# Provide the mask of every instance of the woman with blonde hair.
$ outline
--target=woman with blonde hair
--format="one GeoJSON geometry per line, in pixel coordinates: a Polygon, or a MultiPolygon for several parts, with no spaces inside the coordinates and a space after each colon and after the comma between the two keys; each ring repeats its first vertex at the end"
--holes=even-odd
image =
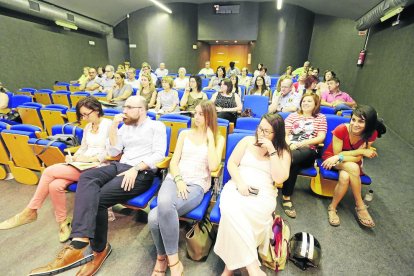
{"type": "Polygon", "coordinates": [[[154,108],[155,106],[157,95],[156,89],[153,82],[150,74],[145,73],[141,75],[140,80],[140,84],[138,92],[137,90],[137,95],[143,96],[148,104],[148,108],[154,108]]]}
{"type": "Polygon", "coordinates": [[[148,218],[148,222],[150,229],[157,251],[157,260],[152,275],[165,275],[167,266],[170,267],[171,275],[183,275],[183,265],[179,259],[178,252],[179,230],[179,217],[187,213],[199,205],[203,198],[205,193],[210,189],[211,183],[211,172],[217,169],[221,161],[222,152],[224,147],[224,138],[218,133],[217,116],[214,105],[211,101],[203,100],[195,107],[194,122],[196,127],[189,130],[185,130],[180,133],[170,165],[170,170],[162,185],[158,194],[158,206],[150,211],[148,218]]]}
{"type": "Polygon", "coordinates": [[[167,76],[162,78],[162,84],[163,90],[159,92],[158,92],[156,105],[155,110],[158,113],[165,113],[178,112],[179,110],[179,100],[178,93],[177,91],[172,89],[173,85],[173,79],[171,76],[167,76]]]}
{"type": "Polygon", "coordinates": [[[186,70],[184,67],[180,67],[178,70],[178,77],[174,80],[173,87],[175,89],[184,89],[188,87],[189,83],[189,78],[186,77],[186,70]]]}

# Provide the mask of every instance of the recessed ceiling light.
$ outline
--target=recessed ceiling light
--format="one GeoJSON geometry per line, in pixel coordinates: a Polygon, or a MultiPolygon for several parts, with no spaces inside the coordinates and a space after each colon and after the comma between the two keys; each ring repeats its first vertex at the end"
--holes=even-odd
{"type": "Polygon", "coordinates": [[[235,39],[234,43],[238,43],[237,39],[236,41],[235,39]]]}

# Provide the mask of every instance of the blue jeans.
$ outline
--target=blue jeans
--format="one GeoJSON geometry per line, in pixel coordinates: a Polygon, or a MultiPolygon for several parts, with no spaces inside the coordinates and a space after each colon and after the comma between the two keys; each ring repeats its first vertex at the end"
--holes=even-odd
{"type": "Polygon", "coordinates": [[[157,251],[157,255],[172,255],[178,253],[179,229],[179,217],[189,212],[200,204],[204,196],[204,189],[199,185],[191,183],[187,183],[189,193],[188,194],[188,198],[185,200],[177,196],[177,187],[173,179],[167,178],[163,182],[158,195],[158,206],[150,211],[148,218],[148,223],[157,251]]]}
{"type": "Polygon", "coordinates": [[[345,104],[342,103],[335,106],[335,113],[339,112],[337,111],[346,110],[352,110],[352,108],[345,104]]]}

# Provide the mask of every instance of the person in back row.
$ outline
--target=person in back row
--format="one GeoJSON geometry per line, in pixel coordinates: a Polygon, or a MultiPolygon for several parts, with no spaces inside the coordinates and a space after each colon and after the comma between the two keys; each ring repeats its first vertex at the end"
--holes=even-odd
{"type": "Polygon", "coordinates": [[[155,71],[155,76],[156,74],[157,78],[161,78],[167,76],[169,71],[168,72],[168,68],[167,70],[164,62],[160,63],[159,68],[158,67],[155,71]]]}
{"type": "Polygon", "coordinates": [[[78,266],[84,264],[77,275],[95,275],[113,249],[107,241],[108,223],[108,215],[107,208],[119,203],[123,203],[128,200],[147,191],[153,182],[157,163],[163,160],[166,150],[166,129],[164,124],[158,121],[151,120],[147,115],[147,105],[145,99],[140,96],[131,96],[125,103],[122,114],[115,115],[109,131],[109,138],[110,146],[108,151],[111,156],[116,156],[123,152],[120,162],[112,162],[107,166],[88,170],[80,175],[75,200],[72,230],[70,237],[72,241],[69,245],[65,245],[58,254],[56,259],[45,266],[33,270],[29,275],[53,275],[78,266]],[[121,122],[125,123],[118,129],[121,122]]]}
{"type": "Polygon", "coordinates": [[[131,85],[132,88],[138,90],[139,88],[140,82],[137,78],[136,80],[136,69],[132,67],[130,67],[127,72],[127,78],[125,79],[125,83],[131,85]]]}
{"type": "Polygon", "coordinates": [[[112,89],[108,90],[107,96],[107,100],[117,105],[115,108],[119,110],[122,110],[124,104],[126,100],[126,99],[132,95],[132,89],[131,85],[125,83],[125,74],[122,72],[116,72],[114,76],[115,82],[114,87],[113,85],[112,89]]]}
{"type": "MultiPolygon", "coordinates": [[[[48,167],[43,171],[34,195],[25,209],[13,217],[1,223],[0,224],[0,230],[9,229],[36,221],[38,211],[49,194],[55,211],[56,222],[59,224],[59,242],[67,242],[71,231],[71,217],[67,217],[66,202],[66,189],[68,185],[79,180],[81,171],[69,165],[63,163],[59,163],[48,167]]],[[[112,121],[103,117],[103,112],[102,107],[96,98],[90,96],[80,100],[76,106],[76,113],[78,121],[85,119],[88,123],[84,130],[81,145],[73,157],[66,156],[66,162],[78,161],[83,162],[104,162],[107,155],[107,150],[106,146],[110,128],[112,121]]]]}
{"type": "Polygon", "coordinates": [[[152,275],[165,275],[168,263],[171,271],[171,275],[182,275],[184,269],[182,264],[179,260],[178,252],[179,230],[179,217],[187,213],[199,205],[203,198],[205,193],[209,191],[211,184],[211,172],[216,171],[220,163],[225,141],[224,137],[219,134],[216,113],[214,103],[203,99],[195,108],[194,121],[195,127],[190,130],[184,130],[179,135],[173,156],[170,163],[169,172],[162,185],[158,194],[158,206],[150,211],[148,218],[148,223],[157,252],[157,261],[152,275]]]}
{"type": "Polygon", "coordinates": [[[214,75],[214,71],[213,68],[210,67],[210,61],[206,61],[205,63],[205,67],[200,70],[198,74],[200,75],[204,75],[206,77],[210,77],[214,75]]]}
{"type": "Polygon", "coordinates": [[[340,87],[340,80],[337,78],[332,78],[327,82],[329,90],[322,93],[321,101],[321,105],[335,108],[335,112],[337,112],[341,110],[351,110],[355,105],[356,107],[356,102],[354,101],[350,95],[340,90],[339,85],[340,87]]]}
{"type": "Polygon", "coordinates": [[[79,90],[82,91],[90,92],[93,94],[99,92],[102,82],[102,79],[97,76],[97,72],[95,68],[91,67],[90,67],[88,71],[88,78],[86,79],[84,83],[79,86],[79,90]]]}

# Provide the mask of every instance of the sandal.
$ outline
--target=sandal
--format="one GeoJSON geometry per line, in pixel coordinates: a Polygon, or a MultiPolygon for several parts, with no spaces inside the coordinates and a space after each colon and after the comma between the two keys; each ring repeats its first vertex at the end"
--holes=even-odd
{"type": "MultiPolygon", "coordinates": [[[[166,274],[166,270],[159,270],[154,268],[153,271],[152,276],[156,276],[162,274],[160,275],[164,275],[166,274]]],[[[157,261],[160,262],[164,262],[166,261],[166,257],[162,259],[157,258],[157,261]]]]}
{"type": "Polygon", "coordinates": [[[340,220],[338,215],[337,214],[337,210],[332,208],[330,204],[328,207],[328,216],[329,224],[332,226],[336,227],[340,225],[340,220]]]}
{"type": "MultiPolygon", "coordinates": [[[[168,264],[168,266],[171,270],[171,267],[173,267],[180,264],[183,269],[183,266],[181,262],[181,261],[178,260],[175,264],[172,265],[168,264]]],[[[181,276],[185,275],[184,274],[183,270],[181,273],[181,276]]]]}
{"type": "Polygon", "coordinates": [[[72,219],[71,217],[67,217],[60,225],[59,234],[59,241],[62,243],[66,242],[69,238],[71,233],[72,228],[71,225],[72,219]]]}
{"type": "Polygon", "coordinates": [[[290,199],[286,200],[282,198],[282,207],[286,215],[290,217],[291,218],[296,218],[296,211],[291,200],[290,199]]]}
{"type": "Polygon", "coordinates": [[[365,205],[361,206],[363,207],[355,207],[356,212],[359,223],[364,226],[368,228],[372,228],[375,227],[375,224],[372,218],[368,212],[367,210],[367,206],[365,205]],[[361,215],[360,212],[366,210],[368,215],[364,216],[361,215]]]}

